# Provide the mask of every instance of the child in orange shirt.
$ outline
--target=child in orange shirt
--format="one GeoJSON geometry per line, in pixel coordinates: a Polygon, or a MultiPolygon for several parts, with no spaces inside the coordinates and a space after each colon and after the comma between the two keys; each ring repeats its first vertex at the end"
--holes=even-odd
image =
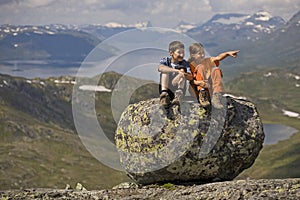
{"type": "Polygon", "coordinates": [[[210,104],[210,100],[214,107],[219,109],[224,108],[220,101],[222,96],[225,91],[224,86],[222,79],[222,72],[219,67],[219,62],[228,56],[237,57],[238,50],[233,51],[229,51],[222,53],[215,57],[211,57],[205,58],[205,54],[203,46],[201,43],[192,43],[189,48],[190,56],[189,60],[193,74],[194,81],[193,81],[195,93],[197,98],[199,102],[202,106],[206,107],[210,104]]]}

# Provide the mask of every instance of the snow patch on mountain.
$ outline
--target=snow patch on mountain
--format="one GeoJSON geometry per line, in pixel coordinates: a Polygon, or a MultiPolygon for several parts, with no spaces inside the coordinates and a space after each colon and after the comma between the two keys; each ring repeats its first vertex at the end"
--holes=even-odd
{"type": "Polygon", "coordinates": [[[255,14],[255,20],[260,21],[269,21],[272,17],[273,16],[269,13],[265,11],[259,11],[259,12],[255,14]]]}
{"type": "Polygon", "coordinates": [[[122,24],[115,22],[108,22],[110,23],[106,23],[104,26],[104,27],[111,28],[141,28],[150,27],[152,26],[150,22],[136,22],[138,23],[128,25],[122,24]]]}
{"type": "Polygon", "coordinates": [[[224,15],[218,15],[214,18],[212,18],[211,22],[225,24],[240,24],[247,19],[251,17],[250,15],[236,14],[226,14],[224,15]]]}
{"type": "Polygon", "coordinates": [[[295,112],[282,109],[283,114],[289,117],[296,118],[300,118],[300,114],[295,112]]]}
{"type": "Polygon", "coordinates": [[[191,29],[196,27],[196,25],[194,24],[183,21],[182,21],[175,27],[174,28],[175,30],[179,32],[184,33],[191,29]]]}
{"type": "MultiPolygon", "coordinates": [[[[218,14],[214,16],[204,24],[195,27],[186,31],[186,32],[194,37],[206,38],[206,40],[213,40],[212,38],[218,38],[221,42],[223,37],[224,39],[230,37],[236,40],[247,40],[255,42],[263,37],[264,35],[272,33],[283,26],[287,23],[281,17],[277,16],[273,16],[266,11],[260,11],[251,15],[247,14],[233,13],[222,14],[218,14]]],[[[208,44],[212,44],[215,42],[211,41],[208,44]]]]}
{"type": "Polygon", "coordinates": [[[106,23],[104,26],[108,28],[114,28],[127,27],[126,25],[117,23],[115,22],[108,22],[110,23],[106,23]]]}
{"type": "Polygon", "coordinates": [[[81,90],[90,91],[105,92],[111,92],[111,90],[106,88],[105,86],[91,85],[83,85],[78,88],[81,90]]]}

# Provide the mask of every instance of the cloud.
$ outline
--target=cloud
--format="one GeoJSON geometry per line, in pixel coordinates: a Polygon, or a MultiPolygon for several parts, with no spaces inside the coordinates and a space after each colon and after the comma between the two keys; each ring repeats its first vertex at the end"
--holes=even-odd
{"type": "Polygon", "coordinates": [[[127,15],[130,13],[131,20],[137,19],[145,21],[151,21],[154,25],[159,26],[163,26],[167,23],[167,27],[173,27],[181,21],[198,22],[203,18],[207,19],[212,16],[209,13],[211,9],[208,0],[204,0],[200,1],[196,0],[176,1],[167,0],[161,1],[146,1],[130,0],[127,5],[122,5],[121,1],[115,1],[112,3],[108,3],[106,6],[107,9],[114,9],[118,10],[125,15],[127,15]]]}
{"type": "Polygon", "coordinates": [[[84,3],[89,4],[95,4],[100,1],[94,0],[83,0],[84,3]]]}
{"type": "Polygon", "coordinates": [[[242,0],[237,1],[235,0],[187,0],[183,1],[165,0],[164,1],[158,0],[126,0],[82,0],[81,1],[75,0],[0,0],[0,24],[6,23],[15,24],[48,24],[52,23],[73,24],[87,24],[91,23],[104,24],[110,22],[115,22],[127,24],[133,24],[142,21],[150,21],[154,26],[167,27],[174,27],[181,21],[196,23],[202,23],[208,20],[214,15],[218,13],[245,13],[252,14],[262,9],[268,11],[273,15],[281,16],[288,19],[300,9],[300,0],[254,0],[250,1],[242,0]]]}
{"type": "Polygon", "coordinates": [[[124,3],[124,1],[120,0],[111,0],[109,1],[103,2],[104,4],[104,8],[106,9],[113,10],[128,11],[142,11],[146,8],[147,9],[150,5],[151,7],[151,1],[147,1],[133,0],[129,0],[124,3]]]}
{"type": "Polygon", "coordinates": [[[13,1],[9,0],[0,0],[0,6],[3,5],[13,3],[13,1]]]}
{"type": "Polygon", "coordinates": [[[260,10],[264,10],[269,12],[274,16],[279,16],[283,17],[287,20],[300,9],[300,1],[298,0],[254,0],[250,1],[246,0],[238,0],[240,1],[233,0],[229,0],[225,1],[221,0],[214,0],[209,2],[214,13],[226,13],[230,12],[243,13],[252,13],[260,10]]]}
{"type": "Polygon", "coordinates": [[[34,7],[42,7],[51,5],[54,1],[55,3],[55,0],[25,0],[27,1],[23,1],[29,6],[34,7]]]}
{"type": "Polygon", "coordinates": [[[33,8],[47,6],[51,5],[51,4],[56,1],[54,0],[10,0],[12,1],[6,0],[4,0],[0,1],[0,6],[2,3],[3,2],[7,3],[5,4],[10,4],[14,6],[22,7],[26,8],[27,7],[31,7],[33,8]]]}

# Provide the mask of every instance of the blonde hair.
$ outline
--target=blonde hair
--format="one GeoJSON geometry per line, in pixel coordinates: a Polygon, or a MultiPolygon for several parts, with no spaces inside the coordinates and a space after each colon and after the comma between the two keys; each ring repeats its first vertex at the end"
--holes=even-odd
{"type": "Polygon", "coordinates": [[[195,55],[199,54],[200,55],[202,56],[200,57],[204,57],[205,55],[205,53],[203,45],[200,43],[193,43],[189,46],[189,50],[190,56],[188,60],[190,62],[195,62],[195,55]]]}

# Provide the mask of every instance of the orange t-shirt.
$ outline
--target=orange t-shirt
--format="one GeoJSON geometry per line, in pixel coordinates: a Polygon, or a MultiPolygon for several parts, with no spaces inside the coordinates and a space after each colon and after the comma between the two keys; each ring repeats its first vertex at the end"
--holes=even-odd
{"type": "MultiPolygon", "coordinates": [[[[194,76],[195,80],[208,80],[208,82],[210,85],[210,94],[216,93],[219,92],[223,92],[225,91],[222,79],[222,72],[220,68],[218,67],[219,65],[219,61],[214,61],[214,60],[211,56],[210,58],[206,58],[195,68],[195,72],[194,76]]],[[[204,89],[200,86],[197,86],[197,90],[200,91],[198,90],[204,89]]]]}

